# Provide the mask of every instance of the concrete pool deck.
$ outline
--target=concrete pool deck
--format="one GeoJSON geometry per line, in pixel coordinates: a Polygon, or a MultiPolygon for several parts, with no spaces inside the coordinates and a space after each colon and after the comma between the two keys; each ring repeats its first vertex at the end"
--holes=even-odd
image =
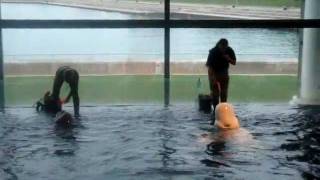
{"type": "MultiPolygon", "coordinates": [[[[22,63],[4,63],[4,69],[5,75],[14,76],[46,75],[53,75],[58,67],[63,66],[70,66],[78,70],[81,75],[159,75],[163,74],[164,67],[162,62],[157,61],[151,62],[88,62],[84,63],[76,62],[69,62],[59,63],[55,62],[51,63],[46,62],[22,63]]],[[[279,62],[275,63],[267,62],[238,62],[236,66],[231,66],[230,71],[231,74],[267,74],[280,75],[297,74],[298,70],[298,62],[279,62]]],[[[207,74],[207,70],[205,66],[205,62],[204,60],[200,62],[171,62],[171,74],[191,75],[200,74],[207,74]]]]}
{"type": "MultiPolygon", "coordinates": [[[[300,19],[300,9],[291,7],[286,9],[285,11],[283,7],[262,7],[240,6],[235,7],[224,5],[193,4],[187,3],[171,3],[171,10],[172,18],[197,19],[300,19]]],[[[3,0],[2,3],[36,3],[57,5],[70,7],[74,7],[98,10],[116,12],[127,13],[139,15],[148,15],[154,18],[162,18],[164,10],[162,1],[156,2],[129,1],[115,0],[111,1],[93,0],[88,1],[84,0],[3,0]]]]}

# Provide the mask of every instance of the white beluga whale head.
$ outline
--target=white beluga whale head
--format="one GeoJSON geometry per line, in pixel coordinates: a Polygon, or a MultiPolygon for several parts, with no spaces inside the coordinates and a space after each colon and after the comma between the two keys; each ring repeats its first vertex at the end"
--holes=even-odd
{"type": "Polygon", "coordinates": [[[234,112],[234,109],[232,105],[228,103],[220,103],[216,106],[215,113],[215,127],[216,127],[221,130],[223,130],[238,129],[240,126],[239,121],[236,116],[234,112]]]}
{"type": "Polygon", "coordinates": [[[260,145],[253,137],[249,131],[245,129],[240,127],[240,124],[238,119],[236,116],[234,109],[232,105],[228,103],[221,103],[216,106],[215,113],[215,122],[214,126],[217,131],[214,131],[202,134],[198,141],[206,144],[212,146],[218,145],[222,143],[227,147],[224,148],[234,149],[238,149],[238,148],[242,149],[244,147],[255,147],[260,145]]]}
{"type": "Polygon", "coordinates": [[[221,103],[216,106],[215,113],[215,123],[214,125],[217,130],[217,131],[210,132],[208,133],[202,134],[200,138],[199,137],[199,142],[214,145],[217,143],[226,143],[227,148],[240,148],[244,147],[243,145],[247,146],[246,147],[258,145],[250,133],[250,132],[245,129],[240,127],[240,124],[238,119],[236,116],[234,109],[232,105],[228,103],[221,103]]]}

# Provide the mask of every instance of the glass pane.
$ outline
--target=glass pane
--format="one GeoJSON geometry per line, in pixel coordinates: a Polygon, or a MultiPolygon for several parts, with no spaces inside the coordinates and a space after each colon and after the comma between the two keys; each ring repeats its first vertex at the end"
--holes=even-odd
{"type": "Polygon", "coordinates": [[[302,0],[193,0],[171,0],[171,17],[175,19],[297,19],[301,18],[300,8],[302,4],[302,0]]]}
{"type": "Polygon", "coordinates": [[[206,94],[210,94],[207,72],[206,63],[209,52],[221,38],[226,38],[237,56],[237,63],[235,67],[231,65],[230,70],[231,77],[229,89],[229,99],[232,101],[242,102],[253,101],[283,101],[288,102],[293,96],[297,94],[297,80],[299,47],[299,31],[295,29],[172,29],[171,52],[171,74],[173,75],[171,81],[171,94],[173,103],[186,102],[194,102],[200,93],[206,94]]]}
{"type": "MultiPolygon", "coordinates": [[[[46,90],[51,90],[53,82],[53,77],[58,67],[65,65],[71,66],[79,71],[80,77],[79,91],[82,104],[120,104],[163,103],[163,75],[162,71],[163,53],[163,29],[83,29],[79,30],[73,29],[21,29],[15,30],[6,28],[3,32],[3,38],[5,65],[5,91],[7,105],[31,104],[38,100],[43,95],[46,90]]],[[[62,97],[66,96],[69,91],[69,86],[65,86],[61,89],[62,97]]]]}
{"type": "Polygon", "coordinates": [[[8,0],[2,3],[2,18],[5,19],[74,19],[163,19],[163,6],[159,3],[141,3],[137,1],[106,0],[89,0],[91,1],[83,0],[41,0],[36,2],[32,1],[16,1],[8,0]]]}

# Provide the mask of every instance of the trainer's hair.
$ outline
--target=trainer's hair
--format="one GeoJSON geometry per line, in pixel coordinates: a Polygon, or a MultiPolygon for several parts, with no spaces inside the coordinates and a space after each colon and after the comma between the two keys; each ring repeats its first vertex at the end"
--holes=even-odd
{"type": "Polygon", "coordinates": [[[217,42],[216,46],[221,45],[227,47],[228,45],[229,44],[227,39],[223,38],[221,39],[217,42]]]}

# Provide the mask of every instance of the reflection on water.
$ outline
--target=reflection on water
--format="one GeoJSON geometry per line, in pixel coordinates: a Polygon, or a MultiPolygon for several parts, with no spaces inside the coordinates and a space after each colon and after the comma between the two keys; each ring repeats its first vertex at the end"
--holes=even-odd
{"type": "Polygon", "coordinates": [[[218,177],[226,179],[254,179],[258,177],[265,179],[292,179],[319,178],[319,139],[320,129],[315,126],[319,123],[320,109],[291,107],[286,104],[236,104],[235,109],[243,127],[239,131],[217,132],[210,124],[210,115],[200,113],[191,105],[178,105],[167,108],[160,106],[118,106],[82,107],[82,118],[70,128],[56,127],[51,117],[37,114],[34,109],[24,108],[10,108],[0,115],[0,177],[4,179],[58,179],[164,179],[213,179],[218,177]],[[205,137],[209,141],[198,141],[205,137]]]}
{"type": "Polygon", "coordinates": [[[289,133],[292,134],[292,138],[287,139],[286,143],[282,144],[281,147],[283,149],[290,152],[293,152],[292,155],[288,156],[288,160],[292,161],[294,166],[298,166],[304,178],[311,179],[316,179],[320,178],[320,146],[319,148],[320,140],[320,126],[319,128],[320,120],[320,107],[306,107],[298,110],[298,116],[299,122],[295,123],[293,130],[289,133]]]}

